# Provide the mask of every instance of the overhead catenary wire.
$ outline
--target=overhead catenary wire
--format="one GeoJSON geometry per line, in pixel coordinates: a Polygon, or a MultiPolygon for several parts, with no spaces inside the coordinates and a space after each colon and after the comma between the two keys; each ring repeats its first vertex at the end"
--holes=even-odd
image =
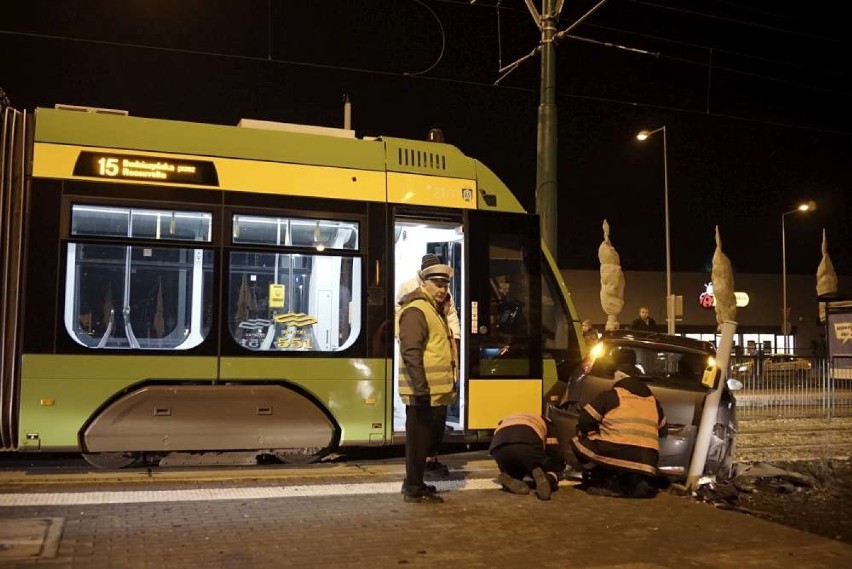
{"type": "Polygon", "coordinates": [[[404,75],[411,76],[416,76],[426,74],[437,66],[442,59],[445,51],[446,43],[446,37],[444,27],[440,19],[433,9],[420,0],[412,0],[427,9],[435,19],[437,22],[440,30],[441,38],[441,48],[437,58],[429,67],[421,71],[404,73],[404,75]]]}
{"type": "MultiPolygon", "coordinates": [[[[272,57],[271,50],[262,57],[212,51],[167,47],[145,44],[75,37],[62,35],[0,30],[0,35],[6,35],[116,47],[237,60],[262,62],[278,65],[331,70],[391,77],[413,77],[417,79],[463,85],[495,88],[493,83],[444,76],[424,75],[440,62],[440,57],[427,70],[411,73],[406,73],[359,67],[279,59],[272,57]]],[[[594,101],[695,114],[694,109],[649,103],[638,103],[628,100],[567,93],[559,96],[565,98],[594,101]]],[[[769,124],[791,128],[798,128],[810,131],[846,135],[851,133],[831,128],[738,116],[701,112],[706,115],[762,124],[769,124]]],[[[808,88],[834,94],[844,94],[839,92],[740,70],[727,66],[715,66],[716,70],[750,75],[762,79],[783,82],[802,88],[808,88]]],[[[661,58],[682,62],[692,65],[709,65],[704,62],[652,52],[647,52],[661,58]]],[[[520,87],[516,85],[499,85],[499,89],[523,93],[534,93],[538,90],[533,87],[520,87]]],[[[507,7],[498,0],[494,4],[486,5],[478,3],[473,6],[497,10],[498,15],[502,10],[511,9],[516,13],[522,10],[507,7]]],[[[594,39],[567,34],[563,36],[580,42],[607,44],[594,39]]],[[[683,42],[662,38],[656,38],[673,44],[690,45],[683,42]]],[[[587,27],[623,31],[587,23],[583,24],[587,27]]],[[[452,0],[429,0],[433,2],[460,4],[452,0]]],[[[444,30],[441,24],[443,56],[444,30]]],[[[533,50],[528,56],[534,55],[537,50],[533,50]]],[[[626,31],[633,34],[642,35],[636,32],[626,31]]],[[[420,0],[415,0],[424,5],[420,0]]]]}
{"type": "MultiPolygon", "coordinates": [[[[684,46],[710,53],[710,49],[716,54],[722,54],[785,67],[804,69],[814,72],[837,76],[845,75],[845,70],[822,68],[816,68],[798,63],[728,49],[657,36],[632,30],[584,22],[584,28],[594,28],[609,32],[625,34],[654,40],[672,45],[684,46]]],[[[758,26],[765,30],[785,34],[791,34],[810,39],[832,42],[841,41],[834,38],[813,35],[784,28],[763,25],[738,19],[716,16],[699,12],[681,10],[686,14],[697,17],[713,18],[723,21],[746,26],[758,26]]],[[[628,47],[619,43],[582,36],[564,34],[567,38],[614,47],[618,47],[627,51],[644,52],[655,55],[659,54],[659,58],[688,62],[695,65],[709,67],[711,60],[703,61],[669,55],[662,52],[628,47]]],[[[799,87],[830,93],[846,95],[847,91],[833,90],[808,83],[793,81],[773,75],[752,72],[729,66],[715,68],[717,69],[757,77],[771,81],[793,84],[799,87]]],[[[637,5],[644,5],[652,8],[674,10],[675,8],[649,2],[633,0],[637,5]]],[[[524,12],[520,9],[503,5],[499,2],[492,7],[501,11],[524,12]]],[[[459,0],[431,0],[436,3],[459,4],[459,0]]],[[[763,15],[775,15],[767,12],[759,12],[763,15]]],[[[478,3],[476,7],[486,7],[478,3]]],[[[502,76],[498,81],[502,81],[502,76]]]]}

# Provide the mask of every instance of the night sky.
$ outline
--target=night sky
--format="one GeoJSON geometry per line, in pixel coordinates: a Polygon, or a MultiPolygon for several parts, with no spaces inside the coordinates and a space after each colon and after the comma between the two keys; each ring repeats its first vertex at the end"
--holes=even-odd
{"type": "MultiPolygon", "coordinates": [[[[820,259],[821,231],[826,228],[831,259],[840,275],[852,275],[852,192],[852,117],[849,85],[851,44],[839,3],[820,0],[810,2],[661,0],[653,1],[609,0],[558,44],[559,266],[570,269],[596,269],[602,219],[608,218],[624,270],[664,270],[663,149],[659,134],[641,144],[633,137],[640,129],[666,125],[673,271],[710,271],[715,225],[720,227],[724,249],[738,272],[781,273],[781,215],[807,198],[817,202],[816,212],[786,216],[788,274],[814,274],[820,259]]],[[[540,69],[538,56],[531,58],[494,86],[501,67],[527,55],[541,38],[523,0],[124,0],[34,1],[7,3],[0,19],[0,85],[19,110],[60,103],[127,109],[132,115],[233,125],[243,118],[343,127],[343,93],[353,98],[353,125],[358,135],[424,138],[430,128],[441,127],[448,141],[493,168],[530,210],[535,210],[536,128],[540,69]]],[[[566,0],[558,28],[563,31],[598,2],[566,0]]]]}

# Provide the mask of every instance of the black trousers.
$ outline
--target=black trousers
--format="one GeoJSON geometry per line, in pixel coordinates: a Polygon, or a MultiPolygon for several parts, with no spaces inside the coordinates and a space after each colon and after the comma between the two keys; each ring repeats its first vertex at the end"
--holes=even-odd
{"type": "Polygon", "coordinates": [[[433,423],[431,443],[427,456],[430,457],[436,457],[442,443],[446,428],[445,429],[448,408],[445,404],[437,407],[432,407],[432,419],[433,423]]]}
{"type": "Polygon", "coordinates": [[[420,493],[424,484],[425,461],[434,441],[434,416],[436,407],[427,407],[406,405],[406,476],[404,486],[404,493],[414,495],[420,493]]]}
{"type": "Polygon", "coordinates": [[[536,467],[541,468],[545,471],[558,472],[556,466],[550,459],[541,445],[535,445],[524,443],[507,443],[500,446],[490,451],[500,471],[505,473],[514,478],[521,479],[531,474],[536,467]]]}

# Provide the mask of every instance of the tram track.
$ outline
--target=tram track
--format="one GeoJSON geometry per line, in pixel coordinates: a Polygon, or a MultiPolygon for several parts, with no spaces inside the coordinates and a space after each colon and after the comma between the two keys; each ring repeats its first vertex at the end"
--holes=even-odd
{"type": "Polygon", "coordinates": [[[820,419],[765,419],[742,421],[738,435],[735,456],[736,462],[805,460],[835,458],[849,458],[852,454],[852,418],[845,417],[827,421],[820,419]]]}

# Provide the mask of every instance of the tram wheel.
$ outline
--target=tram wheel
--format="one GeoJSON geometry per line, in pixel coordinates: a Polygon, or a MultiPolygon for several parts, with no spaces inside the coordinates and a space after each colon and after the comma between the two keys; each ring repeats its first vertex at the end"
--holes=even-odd
{"type": "Polygon", "coordinates": [[[111,470],[124,468],[130,466],[136,462],[139,458],[135,453],[110,452],[105,453],[83,453],[82,456],[87,462],[98,469],[111,470]]]}

